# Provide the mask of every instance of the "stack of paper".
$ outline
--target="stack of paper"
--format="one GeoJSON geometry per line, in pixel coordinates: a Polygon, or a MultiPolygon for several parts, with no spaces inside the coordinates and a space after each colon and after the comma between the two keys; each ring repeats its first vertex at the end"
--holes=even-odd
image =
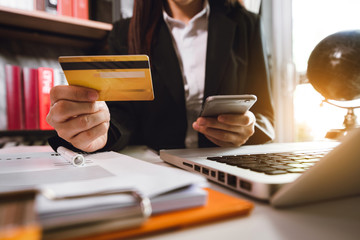
{"type": "Polygon", "coordinates": [[[207,192],[202,189],[206,184],[206,180],[202,177],[179,169],[166,167],[145,162],[128,156],[113,152],[98,153],[86,156],[86,165],[82,167],[75,167],[58,155],[50,152],[39,152],[30,154],[0,154],[0,169],[0,190],[8,190],[12,188],[34,187],[42,193],[38,195],[36,203],[39,220],[44,229],[44,238],[50,239],[79,236],[114,229],[127,228],[133,226],[137,226],[146,220],[152,208],[152,214],[205,205],[207,199],[207,192]],[[150,209],[146,205],[146,199],[150,199],[150,209]],[[143,202],[139,201],[136,196],[140,196],[143,202]],[[137,194],[127,194],[133,192],[137,194]]]}

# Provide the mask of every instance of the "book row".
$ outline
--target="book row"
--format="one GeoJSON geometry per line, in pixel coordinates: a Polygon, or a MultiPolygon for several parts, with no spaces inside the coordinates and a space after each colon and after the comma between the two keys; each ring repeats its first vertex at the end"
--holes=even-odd
{"type": "Polygon", "coordinates": [[[6,102],[5,107],[0,114],[5,114],[7,124],[3,126],[4,130],[49,130],[54,129],[45,120],[50,108],[50,91],[53,86],[58,85],[65,85],[67,84],[65,76],[61,70],[47,67],[32,68],[26,67],[21,67],[16,65],[6,64],[5,67],[5,87],[6,102]]]}
{"type": "Polygon", "coordinates": [[[69,16],[82,19],[89,19],[89,0],[0,0],[0,5],[3,6],[21,9],[31,11],[37,10],[40,11],[45,11],[49,13],[54,14],[65,16],[69,16]]]}

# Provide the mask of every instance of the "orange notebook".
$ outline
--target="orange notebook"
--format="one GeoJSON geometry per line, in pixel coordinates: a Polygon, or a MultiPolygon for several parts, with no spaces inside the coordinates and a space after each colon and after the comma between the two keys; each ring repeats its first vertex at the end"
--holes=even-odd
{"type": "Polygon", "coordinates": [[[205,206],[201,207],[178,211],[161,214],[151,217],[145,224],[140,227],[124,230],[105,233],[91,236],[87,236],[83,238],[76,238],[79,239],[85,239],[89,240],[94,239],[98,240],[113,239],[123,239],[131,237],[134,237],[162,232],[194,226],[196,224],[202,224],[218,220],[234,217],[244,216],[249,214],[253,208],[253,204],[251,202],[230,196],[211,189],[206,189],[208,192],[208,202],[205,206]]]}

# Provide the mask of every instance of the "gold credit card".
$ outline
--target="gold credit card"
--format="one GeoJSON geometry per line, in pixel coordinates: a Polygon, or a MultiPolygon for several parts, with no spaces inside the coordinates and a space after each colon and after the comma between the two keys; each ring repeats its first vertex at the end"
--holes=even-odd
{"type": "Polygon", "coordinates": [[[148,55],[107,55],[105,56],[65,56],[59,57],[59,62],[63,70],[69,85],[81,86],[96,89],[99,93],[99,101],[148,101],[154,99],[153,89],[148,55]]]}

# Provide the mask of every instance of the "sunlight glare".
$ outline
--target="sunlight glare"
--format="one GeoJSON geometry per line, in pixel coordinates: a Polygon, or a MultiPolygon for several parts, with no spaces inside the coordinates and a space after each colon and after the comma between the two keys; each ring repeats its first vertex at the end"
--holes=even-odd
{"type": "MultiPolygon", "coordinates": [[[[345,0],[341,1],[333,0],[293,0],[293,58],[298,74],[306,74],[307,62],[312,51],[321,40],[329,35],[339,31],[355,29],[360,29],[358,11],[360,8],[360,1],[356,0],[345,0]]],[[[321,106],[323,98],[310,84],[301,84],[296,87],[294,94],[294,109],[297,141],[307,141],[323,139],[329,130],[343,128],[344,117],[347,111],[346,109],[342,109],[325,103],[321,106]]],[[[354,111],[359,116],[360,108],[354,111]]],[[[335,57],[341,57],[339,54],[335,57]]]]}

